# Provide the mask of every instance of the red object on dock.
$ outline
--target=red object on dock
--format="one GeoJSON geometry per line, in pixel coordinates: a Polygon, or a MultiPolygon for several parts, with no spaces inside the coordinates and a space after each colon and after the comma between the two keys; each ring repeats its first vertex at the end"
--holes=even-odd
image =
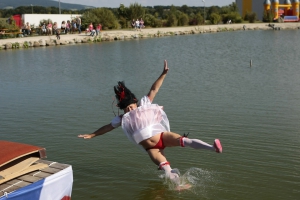
{"type": "Polygon", "coordinates": [[[12,161],[27,155],[36,153],[40,158],[45,158],[46,156],[45,148],[40,147],[26,144],[0,140],[0,167],[12,161]]]}

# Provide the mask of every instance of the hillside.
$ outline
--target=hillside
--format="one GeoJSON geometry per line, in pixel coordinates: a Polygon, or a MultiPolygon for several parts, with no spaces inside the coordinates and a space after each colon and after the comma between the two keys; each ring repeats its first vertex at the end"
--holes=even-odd
{"type": "MultiPolygon", "coordinates": [[[[0,9],[15,8],[19,7],[20,6],[29,6],[33,5],[33,6],[52,7],[59,7],[59,1],[57,0],[56,1],[50,0],[1,0],[0,3],[0,9]]],[[[77,4],[71,4],[60,2],[60,5],[61,9],[72,9],[81,10],[83,9],[92,7],[93,6],[89,6],[77,4]]]]}

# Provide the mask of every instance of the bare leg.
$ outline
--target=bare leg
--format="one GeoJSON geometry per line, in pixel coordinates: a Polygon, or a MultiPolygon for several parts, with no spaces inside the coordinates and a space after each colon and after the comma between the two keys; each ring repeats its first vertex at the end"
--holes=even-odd
{"type": "Polygon", "coordinates": [[[170,178],[174,183],[178,183],[179,179],[178,180],[179,176],[178,174],[173,172],[171,166],[170,168],[170,164],[167,160],[164,154],[164,151],[160,149],[150,149],[147,151],[151,159],[155,164],[159,166],[159,168],[165,171],[166,177],[170,178]]]}

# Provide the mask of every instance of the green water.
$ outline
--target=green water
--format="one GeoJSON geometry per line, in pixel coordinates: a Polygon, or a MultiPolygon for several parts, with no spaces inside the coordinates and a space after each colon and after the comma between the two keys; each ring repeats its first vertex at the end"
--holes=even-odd
{"type": "Polygon", "coordinates": [[[72,200],[91,199],[213,199],[298,199],[300,195],[300,155],[300,76],[299,57],[300,45],[298,41],[300,34],[298,30],[284,31],[247,31],[224,33],[166,37],[162,38],[90,44],[5,51],[0,51],[0,139],[37,145],[47,148],[48,160],[71,164],[74,171],[74,179],[72,200]],[[167,59],[170,69],[166,79],[154,102],[163,105],[169,118],[172,131],[182,134],[189,132],[189,138],[198,138],[209,143],[218,137],[222,141],[224,153],[220,154],[186,148],[166,148],[166,155],[172,167],[177,168],[193,186],[190,190],[180,193],[172,190],[170,185],[163,179],[162,174],[145,154],[128,141],[120,128],[91,140],[84,140],[77,138],[78,134],[93,132],[101,126],[110,122],[114,116],[112,111],[113,87],[119,80],[125,80],[127,86],[139,97],[145,95],[162,70],[164,59],[167,59]],[[250,68],[250,59],[253,64],[250,68]]]}

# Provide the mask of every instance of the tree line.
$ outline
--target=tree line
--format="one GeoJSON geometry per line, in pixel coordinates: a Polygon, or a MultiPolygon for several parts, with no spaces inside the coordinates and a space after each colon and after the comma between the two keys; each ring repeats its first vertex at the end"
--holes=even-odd
{"type": "MultiPolygon", "coordinates": [[[[110,29],[129,28],[133,19],[138,19],[142,18],[146,27],[165,27],[186,26],[193,25],[228,23],[229,19],[232,23],[241,23],[245,20],[251,22],[255,22],[256,18],[256,13],[248,13],[245,17],[240,16],[236,3],[221,7],[217,6],[205,7],[190,7],[186,5],[180,6],[152,6],[144,7],[140,4],[134,3],[126,7],[122,4],[120,4],[119,8],[96,8],[80,10],[71,10],[61,9],[62,14],[82,14],[82,22],[83,28],[87,27],[90,23],[96,24],[101,23],[104,29],[110,29]]],[[[21,6],[14,9],[0,9],[0,18],[8,18],[16,14],[59,14],[59,7],[21,6]]]]}

